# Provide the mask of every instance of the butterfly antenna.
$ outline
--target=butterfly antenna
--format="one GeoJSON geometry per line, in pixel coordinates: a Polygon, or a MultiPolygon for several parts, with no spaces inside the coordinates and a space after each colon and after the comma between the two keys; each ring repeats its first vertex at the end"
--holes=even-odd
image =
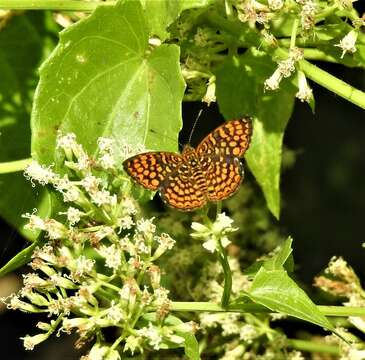
{"type": "MultiPolygon", "coordinates": [[[[171,137],[164,135],[164,136],[153,129],[150,129],[150,133],[151,132],[157,135],[165,138],[175,143],[176,140],[171,137]]],[[[178,144],[182,147],[183,147],[183,143],[182,145],[178,140],[178,144]]]]}
{"type": "Polygon", "coordinates": [[[188,144],[191,144],[191,139],[197,123],[203,111],[203,109],[200,109],[200,110],[195,120],[189,136],[188,144]]]}

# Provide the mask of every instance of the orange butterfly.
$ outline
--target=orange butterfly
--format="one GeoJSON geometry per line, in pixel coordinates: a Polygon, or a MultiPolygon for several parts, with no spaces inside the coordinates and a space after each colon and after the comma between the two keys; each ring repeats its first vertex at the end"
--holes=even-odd
{"type": "Polygon", "coordinates": [[[138,183],[147,189],[154,190],[159,190],[161,198],[169,205],[179,210],[190,211],[203,207],[208,201],[220,201],[232,195],[238,188],[243,178],[243,169],[239,159],[249,147],[252,131],[252,126],[249,118],[228,121],[217,128],[205,137],[196,148],[186,145],[181,154],[166,152],[148,152],[136,155],[124,161],[123,165],[126,172],[138,183]]]}

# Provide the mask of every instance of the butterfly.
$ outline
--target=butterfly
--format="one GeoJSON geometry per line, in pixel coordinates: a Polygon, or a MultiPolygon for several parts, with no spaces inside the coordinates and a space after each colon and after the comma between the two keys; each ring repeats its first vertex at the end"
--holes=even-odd
{"type": "Polygon", "coordinates": [[[228,198],[237,190],[243,178],[243,168],[239,158],[245,153],[249,146],[252,133],[252,126],[250,118],[246,118],[231,120],[218,127],[206,136],[196,148],[186,145],[181,154],[170,152],[148,152],[136,155],[124,161],[123,166],[125,170],[137,183],[150,190],[158,190],[163,201],[172,207],[184,211],[191,211],[202,207],[209,201],[218,201],[228,198]]]}

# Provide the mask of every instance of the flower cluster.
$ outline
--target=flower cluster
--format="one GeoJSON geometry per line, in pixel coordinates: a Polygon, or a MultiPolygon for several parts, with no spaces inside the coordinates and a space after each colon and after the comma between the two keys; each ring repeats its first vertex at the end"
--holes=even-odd
{"type": "Polygon", "coordinates": [[[273,74],[264,82],[264,88],[267,90],[275,90],[279,88],[280,83],[283,78],[287,78],[292,75],[295,71],[295,66],[296,62],[297,62],[303,58],[303,54],[301,50],[295,47],[296,48],[291,49],[288,58],[279,62],[277,68],[273,74]]]}
{"type": "Polygon", "coordinates": [[[193,238],[197,238],[204,239],[203,247],[210,252],[213,253],[216,251],[221,252],[220,248],[225,248],[231,243],[226,235],[237,230],[238,229],[232,227],[233,220],[224,213],[220,213],[217,217],[216,221],[207,226],[197,222],[193,222],[191,226],[194,231],[191,235],[193,238]]]}
{"type": "MultiPolygon", "coordinates": [[[[358,307],[361,308],[365,307],[365,290],[362,288],[360,280],[354,271],[342,257],[333,257],[330,261],[328,266],[325,270],[323,275],[319,276],[314,279],[314,285],[324,291],[333,295],[347,300],[342,302],[344,306],[358,307]]],[[[365,352],[364,347],[360,340],[354,335],[350,333],[344,328],[341,328],[337,331],[342,334],[344,338],[350,339],[351,344],[345,342],[339,338],[332,335],[328,337],[331,341],[340,345],[342,359],[346,360],[355,359],[363,359],[365,352]]],[[[351,316],[347,320],[359,331],[365,333],[365,322],[363,317],[351,316]]]]}
{"type": "MultiPolygon", "coordinates": [[[[23,276],[23,289],[6,300],[8,307],[26,312],[47,313],[52,320],[37,325],[41,333],[23,338],[25,348],[30,350],[54,333],[76,331],[79,336],[77,346],[81,347],[86,342],[95,341],[87,359],[119,359],[119,352],[126,351],[133,354],[148,349],[160,349],[166,342],[184,347],[185,338],[181,334],[192,331],[192,323],[173,325],[164,321],[169,317],[170,306],[169,291],[161,285],[161,270],[155,262],[162,255],[173,248],[175,242],[167,233],[158,233],[153,218],[143,218],[134,200],[125,189],[130,187],[129,180],[117,167],[112,139],[100,138],[98,142],[98,158],[91,158],[77,142],[74,133],[58,137],[57,146],[64,155],[68,173],[62,176],[56,173],[51,166],[41,165],[34,161],[26,168],[25,176],[32,181],[53,186],[63,197],[65,208],[55,218],[43,219],[36,214],[36,210],[23,216],[28,220],[27,229],[44,233],[44,242],[34,251],[30,265],[33,271],[23,276]],[[106,328],[116,329],[114,342],[107,343],[103,335],[106,328]],[[117,186],[105,176],[104,170],[112,171],[120,182],[117,186]]],[[[130,146],[123,146],[121,158],[131,156],[130,146]]]]}

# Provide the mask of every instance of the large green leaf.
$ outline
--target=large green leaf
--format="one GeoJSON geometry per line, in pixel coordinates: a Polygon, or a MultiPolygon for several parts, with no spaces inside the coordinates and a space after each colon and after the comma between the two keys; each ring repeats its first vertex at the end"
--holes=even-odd
{"type": "Polygon", "coordinates": [[[90,155],[96,152],[97,137],[108,136],[114,138],[118,147],[127,141],[130,145],[144,144],[148,149],[173,151],[177,149],[177,136],[181,126],[181,103],[185,85],[179,68],[179,48],[174,45],[164,45],[151,49],[148,44],[148,28],[141,5],[137,0],[118,4],[113,7],[98,7],[92,15],[61,33],[59,44],[46,63],[42,66],[32,114],[32,151],[34,156],[43,163],[52,163],[55,158],[55,143],[57,131],[74,132],[90,155]]]}
{"type": "MultiPolygon", "coordinates": [[[[52,37],[53,29],[49,29],[46,24],[47,18],[51,14],[37,13],[33,12],[12,17],[0,33],[0,133],[0,162],[13,161],[30,157],[30,127],[29,122],[31,102],[37,79],[37,68],[46,49],[52,45],[52,37]]],[[[25,179],[21,172],[0,175],[0,216],[16,228],[25,237],[34,240],[37,234],[25,230],[23,226],[25,220],[21,218],[21,214],[34,208],[39,208],[38,214],[48,213],[48,201],[45,193],[42,188],[33,189],[30,182],[25,179]]],[[[8,239],[1,239],[1,241],[8,241],[8,239]]]]}
{"type": "Polygon", "coordinates": [[[142,3],[147,15],[147,18],[150,31],[150,35],[159,37],[163,42],[169,35],[167,28],[181,13],[184,10],[192,8],[204,7],[212,3],[212,0],[158,0],[160,1],[143,0],[142,3]]]}
{"type": "Polygon", "coordinates": [[[263,266],[256,275],[248,293],[249,297],[255,302],[260,304],[274,311],[281,312],[289,315],[318,325],[332,331],[335,330],[333,326],[321,312],[306,294],[288,275],[286,271],[282,270],[267,270],[263,266]]]}
{"type": "Polygon", "coordinates": [[[247,153],[246,158],[250,168],[262,189],[267,202],[268,207],[275,217],[279,218],[280,210],[280,174],[283,136],[288,121],[293,109],[296,89],[287,78],[280,85],[280,89],[276,91],[264,91],[263,84],[266,79],[270,77],[276,67],[270,57],[259,51],[252,49],[239,58],[228,59],[216,73],[217,83],[217,100],[221,111],[226,118],[233,118],[251,114],[253,118],[253,134],[250,148],[247,153]]]}

